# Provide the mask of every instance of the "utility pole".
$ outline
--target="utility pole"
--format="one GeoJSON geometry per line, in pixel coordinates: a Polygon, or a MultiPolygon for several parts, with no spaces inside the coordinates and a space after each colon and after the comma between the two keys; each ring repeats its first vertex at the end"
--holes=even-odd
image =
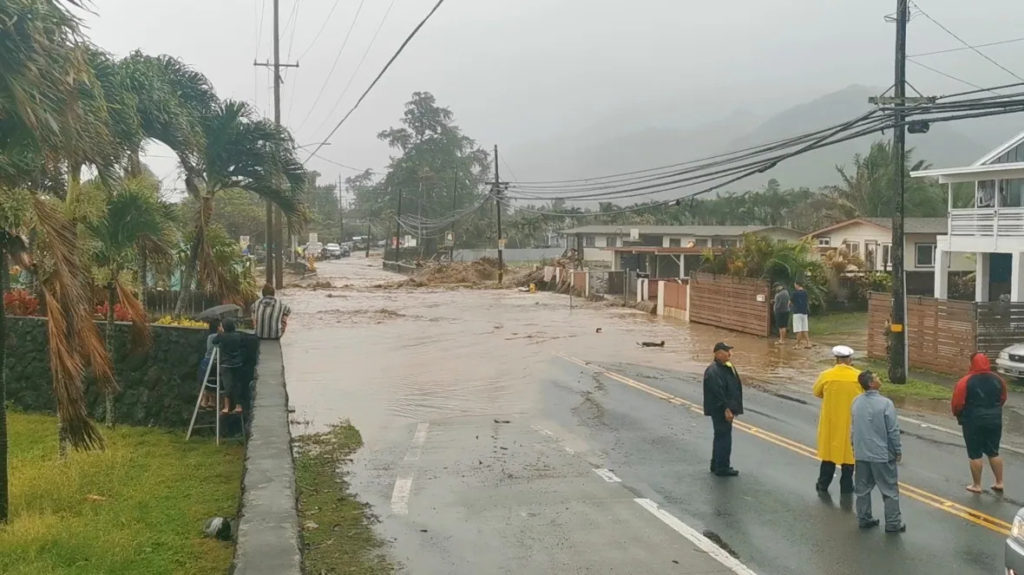
{"type": "Polygon", "coordinates": [[[453,171],[452,207],[453,219],[451,226],[451,243],[449,246],[449,262],[454,261],[455,233],[455,215],[457,210],[458,170],[456,167],[453,171]]]}
{"type": "MultiPolygon", "coordinates": [[[[266,223],[267,245],[266,268],[266,282],[273,285],[279,289],[283,287],[283,262],[282,233],[283,215],[279,209],[275,209],[272,203],[268,201],[266,205],[266,223]]],[[[269,67],[273,68],[275,123],[281,126],[281,107],[280,88],[282,81],[280,67],[291,67],[298,68],[298,63],[292,64],[281,64],[280,58],[279,7],[279,0],[273,0],[273,63],[253,61],[254,66],[263,67],[269,67]]]]}
{"type": "Polygon", "coordinates": [[[339,238],[338,243],[340,244],[345,241],[344,234],[344,225],[343,221],[344,203],[342,192],[342,179],[339,174],[337,184],[338,199],[339,205],[339,238]]]}
{"type": "Polygon", "coordinates": [[[365,257],[368,259],[370,256],[370,251],[371,233],[371,225],[368,220],[367,225],[366,240],[366,244],[365,257]]]}
{"type": "Polygon", "coordinates": [[[499,268],[498,273],[498,284],[501,285],[503,281],[504,264],[503,261],[503,240],[501,222],[502,206],[500,201],[500,197],[503,187],[499,174],[499,163],[498,146],[494,145],[494,173],[495,179],[492,185],[492,193],[494,197],[497,214],[498,257],[499,268]]]}
{"type": "Polygon", "coordinates": [[[897,0],[895,62],[895,81],[894,94],[896,101],[894,108],[893,161],[894,193],[892,227],[892,299],[890,329],[889,380],[895,384],[906,384],[908,363],[906,341],[906,304],[904,258],[904,209],[906,129],[904,125],[906,99],[906,55],[907,27],[909,15],[908,0],[897,0]]]}
{"type": "Polygon", "coordinates": [[[396,222],[396,232],[394,246],[395,251],[394,254],[394,260],[397,264],[400,260],[400,246],[401,242],[400,238],[401,230],[401,225],[400,220],[402,212],[402,189],[400,188],[398,192],[398,204],[396,222]]]}

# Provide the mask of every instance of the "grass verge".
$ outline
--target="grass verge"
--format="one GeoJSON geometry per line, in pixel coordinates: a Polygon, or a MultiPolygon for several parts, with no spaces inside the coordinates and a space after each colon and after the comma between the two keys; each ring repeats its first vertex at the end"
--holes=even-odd
{"type": "Polygon", "coordinates": [[[868,319],[868,312],[846,312],[830,313],[822,315],[813,315],[809,317],[809,325],[810,333],[813,337],[855,335],[862,337],[867,333],[868,319]]]}
{"type": "Polygon", "coordinates": [[[382,575],[394,573],[395,567],[384,554],[384,543],[371,528],[376,519],[368,505],[357,500],[351,492],[342,467],[351,455],[363,445],[359,431],[346,421],[322,433],[304,435],[296,438],[296,480],[298,489],[300,521],[303,526],[303,571],[312,575],[382,575]]]}
{"type": "MultiPolygon", "coordinates": [[[[891,383],[888,377],[888,368],[886,363],[875,360],[859,360],[858,367],[871,370],[878,375],[883,384],[881,393],[898,403],[910,399],[937,400],[949,400],[952,395],[952,387],[916,377],[911,373],[905,384],[899,385],[891,383]]],[[[936,374],[936,378],[945,377],[936,374]]]]}
{"type": "Polygon", "coordinates": [[[102,452],[70,453],[66,462],[57,461],[57,422],[54,416],[10,413],[9,421],[12,521],[0,529],[0,573],[7,575],[106,575],[227,573],[234,551],[232,544],[202,537],[204,520],[217,515],[233,517],[238,509],[244,448],[235,444],[219,447],[205,437],[186,443],[182,432],[124,426],[104,432],[108,447],[102,452]]]}

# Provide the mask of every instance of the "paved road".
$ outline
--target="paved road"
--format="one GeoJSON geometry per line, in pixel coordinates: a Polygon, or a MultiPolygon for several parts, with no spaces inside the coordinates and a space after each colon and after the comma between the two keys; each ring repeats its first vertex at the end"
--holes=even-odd
{"type": "MultiPolygon", "coordinates": [[[[1011,499],[1022,490],[1020,457],[1008,453],[1007,498],[964,492],[966,464],[958,437],[905,422],[902,507],[909,531],[899,536],[859,531],[848,499],[819,497],[813,488],[818,462],[813,459],[817,401],[788,387],[778,395],[747,389],[746,412],[734,437],[734,463],[743,474],[733,480],[709,475],[710,423],[691,408],[700,401],[701,356],[722,333],[591,304],[569,311],[562,296],[504,291],[369,288],[388,279],[372,262],[356,259],[319,266],[339,289],[313,292],[293,290],[285,294],[296,311],[284,347],[290,397],[296,407],[297,432],[348,418],[362,431],[366,444],[350,467],[353,489],[373,507],[393,557],[410,573],[757,573],[762,574],[995,573],[1001,569],[1003,535],[1019,504],[1011,499]],[[642,349],[634,344],[640,339],[669,340],[665,350],[642,349]]],[[[736,357],[742,373],[743,349],[736,357]]]]}

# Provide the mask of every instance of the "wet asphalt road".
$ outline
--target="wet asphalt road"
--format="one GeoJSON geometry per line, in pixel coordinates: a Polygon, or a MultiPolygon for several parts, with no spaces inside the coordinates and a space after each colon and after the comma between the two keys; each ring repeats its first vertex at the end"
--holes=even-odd
{"type": "MultiPolygon", "coordinates": [[[[734,432],[733,463],[743,474],[731,480],[709,475],[711,423],[687,405],[699,402],[703,350],[726,334],[676,322],[661,322],[634,312],[591,305],[569,311],[562,296],[505,291],[393,290],[369,287],[390,278],[369,261],[355,259],[323,264],[319,273],[341,288],[316,292],[290,289],[285,295],[295,311],[283,349],[296,433],[348,418],[362,431],[366,445],[348,466],[354,491],[372,506],[391,556],[409,573],[743,573],[730,559],[718,560],[687,536],[687,527],[718,541],[753,572],[762,574],[999,573],[1002,567],[1003,530],[1021,504],[1012,500],[1024,488],[1021,457],[1007,452],[1007,497],[967,495],[965,454],[958,437],[904,422],[903,513],[909,531],[901,535],[858,531],[851,502],[837,494],[823,500],[814,490],[818,462],[805,454],[815,446],[817,401],[792,380],[780,396],[747,388],[742,427],[734,432]],[[971,509],[995,518],[990,529],[957,515],[971,509]],[[665,350],[640,349],[635,340],[669,340],[665,350]]],[[[736,359],[743,374],[744,349],[736,359]]]]}

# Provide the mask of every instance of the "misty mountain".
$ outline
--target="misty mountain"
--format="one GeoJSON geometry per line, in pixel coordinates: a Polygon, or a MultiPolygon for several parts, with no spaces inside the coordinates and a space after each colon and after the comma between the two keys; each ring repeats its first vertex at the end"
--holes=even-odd
{"type": "MultiPolygon", "coordinates": [[[[630,130],[617,123],[613,128],[604,122],[558,139],[511,147],[509,151],[524,179],[564,179],[590,177],[666,165],[765,143],[834,125],[851,119],[871,109],[868,98],[882,93],[884,89],[855,85],[796,105],[764,118],[745,112],[735,112],[720,119],[686,126],[648,126],[630,130]]],[[[987,152],[1024,129],[1024,114],[934,124],[928,134],[908,134],[908,147],[913,149],[913,160],[923,159],[935,167],[947,167],[972,163],[987,152]]],[[[839,182],[835,166],[850,164],[855,153],[866,153],[872,141],[890,138],[892,132],[881,132],[788,159],[770,171],[733,184],[727,189],[742,190],[761,187],[771,178],[778,179],[784,187],[819,187],[839,182]]]]}

